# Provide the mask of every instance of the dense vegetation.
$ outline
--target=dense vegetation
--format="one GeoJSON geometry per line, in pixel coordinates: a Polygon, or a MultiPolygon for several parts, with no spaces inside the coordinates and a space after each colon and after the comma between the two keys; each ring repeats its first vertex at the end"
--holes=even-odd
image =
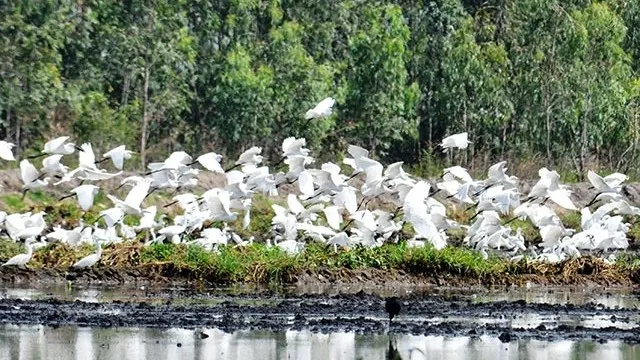
{"type": "Polygon", "coordinates": [[[325,148],[325,155],[341,151],[348,142],[372,149],[374,156],[405,160],[426,167],[443,160],[436,145],[443,136],[469,130],[473,143],[466,152],[456,153],[462,163],[473,167],[472,159],[484,168],[495,158],[529,160],[545,157],[545,164],[585,173],[586,167],[601,166],[627,171],[637,166],[640,110],[640,2],[633,0],[488,0],[406,0],[386,1],[236,0],[18,1],[0,2],[0,136],[17,144],[17,149],[34,149],[56,134],[72,134],[78,142],[88,141],[101,151],[121,142],[139,153],[139,165],[178,149],[200,153],[211,149],[232,158],[248,145],[263,144],[267,155],[275,153],[283,137],[306,136],[312,149],[325,148]],[[307,123],[303,112],[328,95],[337,99],[335,116],[307,123]]]}

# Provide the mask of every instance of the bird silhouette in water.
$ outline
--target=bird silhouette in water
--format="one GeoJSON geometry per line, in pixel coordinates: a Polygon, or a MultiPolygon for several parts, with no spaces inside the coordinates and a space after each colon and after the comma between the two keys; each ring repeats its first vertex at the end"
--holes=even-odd
{"type": "Polygon", "coordinates": [[[402,304],[401,303],[398,299],[397,297],[390,297],[386,299],[385,308],[385,309],[389,315],[389,320],[390,324],[391,322],[396,315],[398,315],[402,308],[402,304]]]}
{"type": "Polygon", "coordinates": [[[389,345],[388,349],[386,353],[386,360],[402,360],[402,358],[394,342],[391,337],[389,337],[389,341],[388,345],[389,345]]]}

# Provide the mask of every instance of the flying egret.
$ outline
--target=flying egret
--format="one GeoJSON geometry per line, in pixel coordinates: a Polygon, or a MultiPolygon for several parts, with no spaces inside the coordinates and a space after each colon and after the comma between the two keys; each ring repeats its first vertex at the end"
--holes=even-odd
{"type": "Polygon", "coordinates": [[[114,207],[104,210],[100,212],[100,217],[96,220],[96,224],[99,219],[103,219],[108,228],[114,227],[114,226],[122,221],[124,217],[125,213],[123,209],[117,206],[114,207]]]}
{"type": "Polygon", "coordinates": [[[55,176],[59,178],[68,172],[68,167],[62,164],[61,160],[64,155],[60,154],[55,154],[44,158],[42,161],[42,167],[41,172],[46,174],[50,176],[55,176]]]}
{"type": "Polygon", "coordinates": [[[102,162],[110,158],[115,168],[122,171],[124,164],[124,160],[132,158],[133,151],[127,150],[125,145],[121,145],[103,154],[103,159],[98,162],[102,162]]]}
{"type": "Polygon", "coordinates": [[[443,139],[440,145],[443,149],[443,152],[447,152],[450,148],[466,149],[471,142],[468,139],[468,132],[462,132],[464,133],[455,134],[447,137],[443,139]]]}
{"type": "Polygon", "coordinates": [[[4,160],[10,161],[14,161],[16,160],[12,152],[12,148],[16,146],[12,143],[11,143],[4,141],[0,141],[0,158],[4,160]]]}
{"type": "Polygon", "coordinates": [[[142,211],[140,207],[141,204],[146,197],[149,191],[152,180],[148,178],[144,178],[135,185],[129,192],[124,201],[121,200],[112,195],[108,194],[107,197],[113,202],[115,206],[121,208],[125,213],[139,216],[142,215],[142,211]]]}
{"type": "Polygon", "coordinates": [[[83,184],[71,190],[72,194],[64,197],[59,200],[62,200],[71,196],[76,195],[78,203],[83,211],[88,211],[93,205],[95,195],[98,193],[99,187],[94,185],[87,184],[83,184]]]}
{"type": "Polygon", "coordinates": [[[72,154],[76,150],[80,151],[84,151],[73,143],[66,143],[70,136],[62,136],[49,141],[45,143],[44,148],[40,154],[28,157],[31,159],[40,157],[49,154],[53,154],[68,155],[72,154]]]}
{"type": "Polygon", "coordinates": [[[21,177],[23,182],[23,199],[28,190],[35,189],[45,187],[48,185],[49,179],[48,177],[41,178],[46,174],[39,174],[39,173],[33,164],[31,164],[26,158],[20,162],[21,177]]]}
{"type": "Polygon", "coordinates": [[[200,155],[195,161],[189,165],[196,163],[195,162],[199,163],[206,169],[210,171],[224,174],[225,172],[220,163],[222,160],[223,156],[212,152],[200,155]]]}
{"type": "Polygon", "coordinates": [[[335,105],[335,99],[331,97],[327,97],[321,101],[313,108],[309,110],[305,113],[305,119],[310,120],[310,119],[323,118],[330,116],[332,114],[334,103],[335,105]]]}
{"type": "Polygon", "coordinates": [[[255,146],[243,152],[235,163],[236,166],[243,165],[248,165],[252,167],[255,167],[263,161],[263,157],[261,154],[263,148],[255,146]]]}

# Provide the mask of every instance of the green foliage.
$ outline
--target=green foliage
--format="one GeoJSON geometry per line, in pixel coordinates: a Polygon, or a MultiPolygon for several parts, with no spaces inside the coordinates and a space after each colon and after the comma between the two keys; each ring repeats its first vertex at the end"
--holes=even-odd
{"type": "Polygon", "coordinates": [[[359,31],[350,41],[349,48],[350,53],[349,68],[346,73],[347,91],[344,107],[345,118],[355,123],[351,132],[353,137],[360,139],[359,143],[366,146],[374,154],[384,154],[394,141],[400,140],[406,136],[417,140],[417,123],[416,110],[420,92],[417,84],[409,84],[406,63],[406,59],[410,56],[407,49],[410,32],[402,16],[402,8],[391,5],[374,5],[364,10],[364,20],[359,31]]]}
{"type": "Polygon", "coordinates": [[[137,103],[130,104],[118,110],[114,109],[109,105],[107,97],[101,92],[92,91],[83,96],[74,103],[75,107],[74,112],[75,118],[71,124],[71,128],[72,132],[75,137],[91,143],[94,148],[108,150],[115,144],[125,144],[129,148],[136,148],[138,138],[134,135],[138,133],[140,127],[136,121],[130,121],[140,115],[137,103]]]}
{"type": "Polygon", "coordinates": [[[416,1],[291,1],[257,0],[118,2],[60,0],[55,2],[3,2],[0,8],[0,137],[18,144],[17,150],[31,153],[52,136],[72,134],[76,143],[91,142],[99,153],[124,143],[145,163],[178,149],[190,152],[215,151],[231,159],[249,146],[262,145],[268,158],[277,162],[280,141],[289,136],[306,136],[310,147],[326,157],[353,142],[371,149],[374,155],[412,163],[429,175],[452,160],[470,167],[485,167],[497,157],[510,160],[542,158],[580,176],[589,168],[602,167],[624,171],[637,169],[639,136],[640,4],[631,0],[517,0],[474,2],[466,0],[416,1]],[[473,142],[468,150],[456,152],[453,159],[446,159],[436,146],[443,136],[467,130],[473,142]],[[307,123],[303,113],[327,95],[338,99],[334,116],[307,123]]]}

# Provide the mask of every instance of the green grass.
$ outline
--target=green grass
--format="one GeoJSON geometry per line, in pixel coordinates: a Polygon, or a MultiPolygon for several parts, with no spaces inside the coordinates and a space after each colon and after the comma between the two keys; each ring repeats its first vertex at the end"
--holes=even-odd
{"type": "MultiPolygon", "coordinates": [[[[223,246],[216,251],[208,251],[199,246],[193,245],[156,244],[145,246],[139,243],[130,242],[105,247],[99,268],[148,268],[149,274],[158,273],[168,277],[186,277],[219,284],[242,283],[279,284],[292,282],[303,273],[327,270],[336,274],[343,274],[345,270],[362,270],[401,271],[413,276],[431,278],[458,278],[458,282],[494,284],[524,282],[536,277],[541,282],[550,282],[584,275],[601,274],[605,282],[636,282],[636,272],[640,271],[640,260],[633,256],[621,256],[615,266],[606,265],[602,261],[588,257],[553,265],[522,261],[515,263],[503,258],[493,256],[485,259],[477,252],[466,248],[450,246],[438,251],[430,246],[409,249],[403,241],[398,244],[386,244],[377,248],[356,247],[349,250],[341,249],[334,253],[332,248],[316,243],[309,244],[303,252],[294,256],[288,255],[276,247],[269,247],[258,243],[242,248],[223,246]]],[[[86,245],[76,250],[62,244],[55,243],[37,251],[29,264],[30,268],[43,268],[66,269],[74,262],[94,251],[93,246],[86,245]]],[[[10,257],[24,251],[20,245],[8,240],[0,240],[0,261],[4,261],[10,257]]]]}

